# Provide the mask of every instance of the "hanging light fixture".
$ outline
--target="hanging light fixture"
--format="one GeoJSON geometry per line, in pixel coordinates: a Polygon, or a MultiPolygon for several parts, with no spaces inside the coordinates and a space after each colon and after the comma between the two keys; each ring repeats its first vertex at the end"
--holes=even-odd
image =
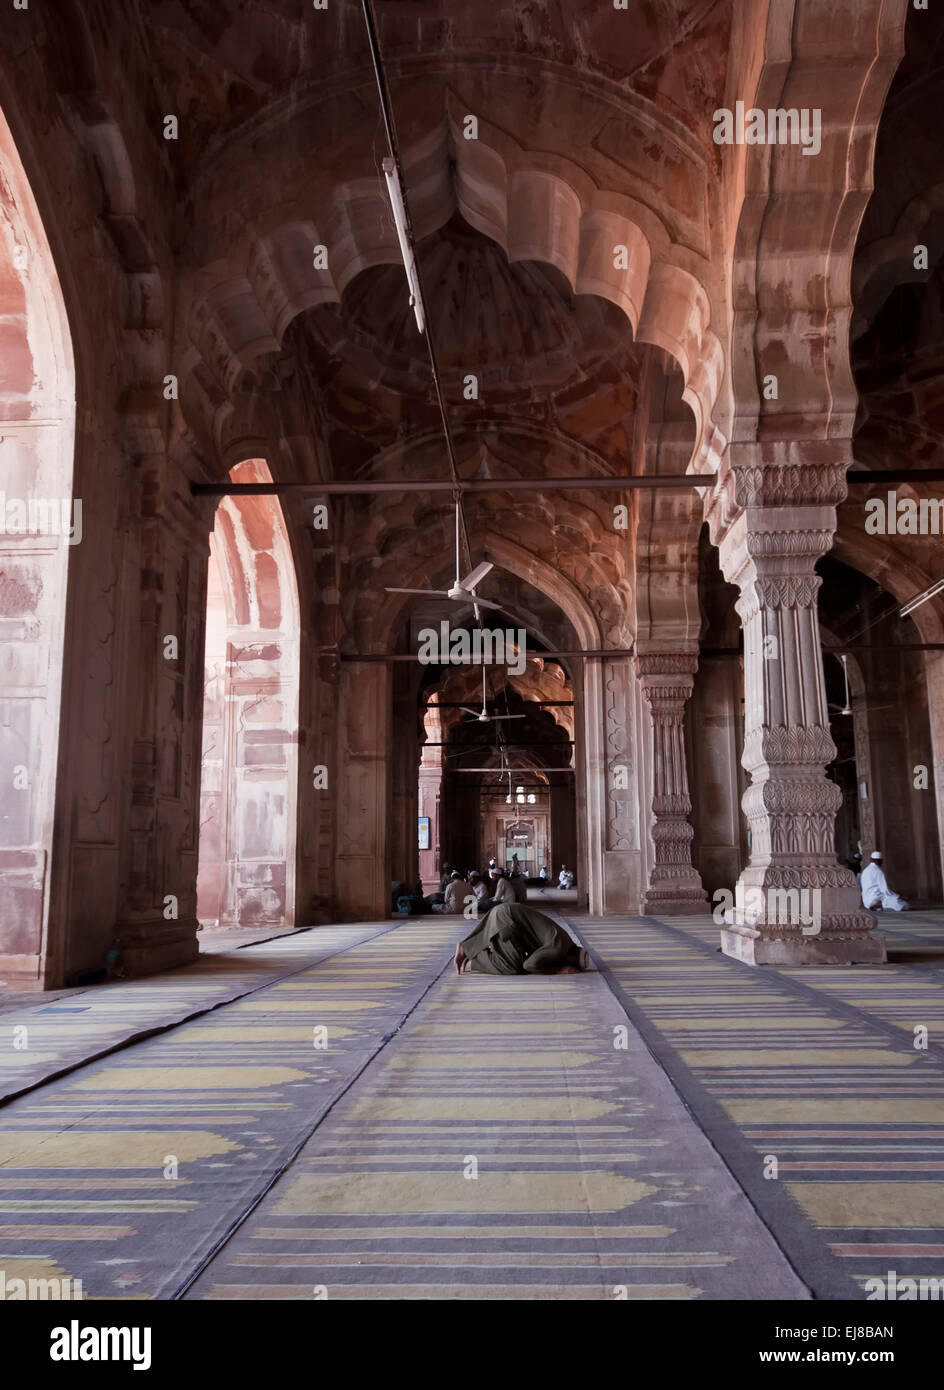
{"type": "Polygon", "coordinates": [[[851,716],[853,711],[851,706],[847,662],[847,656],[843,653],[839,655],[844,670],[845,692],[845,705],[839,713],[844,716],[851,716]]]}

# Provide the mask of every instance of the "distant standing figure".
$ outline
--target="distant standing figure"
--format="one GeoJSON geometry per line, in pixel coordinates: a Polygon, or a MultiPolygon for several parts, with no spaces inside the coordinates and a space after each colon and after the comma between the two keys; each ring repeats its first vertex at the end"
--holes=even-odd
{"type": "Polygon", "coordinates": [[[908,903],[889,888],[882,866],[882,854],[878,850],[871,854],[871,859],[862,872],[860,882],[862,900],[865,907],[870,910],[878,909],[896,911],[908,910],[908,903]]]}

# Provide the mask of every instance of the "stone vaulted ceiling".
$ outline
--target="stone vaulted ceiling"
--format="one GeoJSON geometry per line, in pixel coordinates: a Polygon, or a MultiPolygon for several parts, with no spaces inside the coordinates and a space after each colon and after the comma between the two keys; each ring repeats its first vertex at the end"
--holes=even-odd
{"type": "MultiPolygon", "coordinates": [[[[693,499],[693,516],[672,515],[680,545],[704,501],[716,537],[746,499],[779,496],[785,477],[815,498],[839,495],[845,461],[768,470],[776,485],[763,492],[766,440],[845,441],[856,402],[848,359],[851,252],[871,187],[871,142],[901,47],[905,0],[764,0],[745,8],[723,0],[647,0],[623,10],[591,0],[485,6],[450,0],[376,0],[377,22],[392,93],[404,170],[462,468],[469,475],[636,472],[689,466],[720,471],[716,497],[693,499]],[[789,150],[723,150],[712,141],[715,110],[736,100],[827,102],[824,152],[816,162],[789,150]],[[759,446],[758,462],[732,478],[723,461],[729,441],[759,446]],[[760,400],[761,367],[779,371],[780,398],[760,400]],[[659,460],[651,426],[671,424],[672,448],[659,460]],[[460,387],[469,372],[479,377],[479,399],[467,402],[460,387]],[[669,423],[658,412],[667,395],[680,406],[669,423]],[[614,267],[614,246],[626,246],[628,267],[614,267]]],[[[14,69],[22,58],[33,120],[84,150],[84,191],[97,206],[98,255],[114,255],[127,280],[117,293],[126,322],[124,438],[144,452],[162,439],[184,478],[218,479],[243,458],[266,457],[275,477],[316,485],[325,478],[444,476],[442,444],[421,345],[410,323],[400,256],[378,165],[386,147],[361,8],[352,2],[318,10],[291,0],[134,0],[121,9],[62,0],[54,22],[41,12],[5,36],[14,69]],[[179,406],[168,413],[160,384],[171,367],[180,382],[179,406]],[[161,138],[168,116],[178,121],[177,139],[161,138]],[[313,248],[325,248],[325,267],[313,268],[313,248]]],[[[597,635],[627,627],[636,540],[605,533],[614,497],[479,498],[474,547],[501,538],[519,574],[545,563],[586,596],[597,635]]],[[[352,574],[370,558],[376,585],[407,567],[424,583],[448,553],[448,515],[427,503],[359,499],[338,504],[352,574]],[[409,532],[414,556],[398,553],[409,532]]],[[[888,195],[869,210],[853,334],[859,342],[888,290],[886,243],[918,196],[934,142],[916,140],[910,170],[887,172],[888,195]]],[[[910,85],[907,66],[890,116],[901,124],[920,99],[920,62],[910,85]]]]}

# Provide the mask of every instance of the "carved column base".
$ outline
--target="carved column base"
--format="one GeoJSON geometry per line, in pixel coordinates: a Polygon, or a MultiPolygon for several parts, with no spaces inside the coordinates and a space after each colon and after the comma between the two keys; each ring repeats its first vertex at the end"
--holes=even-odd
{"type": "Polygon", "coordinates": [[[703,891],[699,897],[694,893],[690,896],[684,896],[679,889],[677,894],[661,896],[651,891],[647,892],[641,904],[642,915],[663,916],[681,916],[707,914],[708,910],[707,896],[703,891]]]}
{"type": "Polygon", "coordinates": [[[767,966],[842,965],[885,963],[886,959],[885,941],[881,936],[859,932],[844,932],[823,930],[818,937],[803,936],[799,930],[791,931],[782,928],[770,929],[778,935],[734,924],[721,930],[721,952],[750,965],[767,966]]]}
{"type": "Polygon", "coordinates": [[[735,906],[725,914],[725,926],[721,932],[721,951],[748,964],[780,966],[882,963],[886,961],[886,940],[875,932],[876,918],[863,909],[855,880],[847,870],[835,867],[796,869],[757,868],[746,870],[737,884],[735,906]]]}
{"type": "Polygon", "coordinates": [[[665,916],[703,914],[709,911],[707,894],[702,886],[700,876],[696,871],[685,872],[663,865],[653,868],[650,882],[641,900],[641,910],[644,915],[665,916]]]}

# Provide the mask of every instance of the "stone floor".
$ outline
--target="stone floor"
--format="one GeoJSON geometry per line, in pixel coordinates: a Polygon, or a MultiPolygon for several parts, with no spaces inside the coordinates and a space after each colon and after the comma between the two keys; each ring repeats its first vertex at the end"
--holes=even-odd
{"type": "Polygon", "coordinates": [[[466,923],[445,917],[324,927],[220,953],[159,977],[22,1002],[0,1018],[0,1088],[10,1097],[0,1116],[0,1266],[8,1276],[77,1276],[91,1298],[792,1299],[862,1297],[861,1281],[889,1270],[940,1276],[944,1262],[944,912],[883,920],[893,959],[890,966],[798,971],[754,970],[719,954],[711,919],[574,918],[571,928],[590,948],[599,969],[579,977],[504,979],[453,975],[449,958],[466,923]]]}

